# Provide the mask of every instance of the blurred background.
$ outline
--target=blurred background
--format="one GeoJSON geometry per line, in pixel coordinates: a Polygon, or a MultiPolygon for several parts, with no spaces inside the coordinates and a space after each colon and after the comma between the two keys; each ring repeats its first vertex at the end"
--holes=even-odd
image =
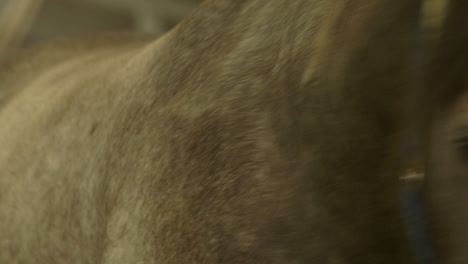
{"type": "MultiPolygon", "coordinates": [[[[41,40],[62,36],[104,31],[129,30],[162,34],[174,26],[202,1],[200,0],[0,0],[0,59],[2,54],[9,53],[15,49],[41,40]]],[[[445,0],[425,0],[426,15],[425,22],[429,32],[437,32],[437,27],[440,23],[441,14],[444,9],[445,0]]]]}
{"type": "Polygon", "coordinates": [[[131,30],[161,34],[171,28],[190,12],[202,0],[0,0],[0,51],[10,51],[18,47],[30,44],[42,40],[62,36],[93,32],[123,30],[131,30]]]}

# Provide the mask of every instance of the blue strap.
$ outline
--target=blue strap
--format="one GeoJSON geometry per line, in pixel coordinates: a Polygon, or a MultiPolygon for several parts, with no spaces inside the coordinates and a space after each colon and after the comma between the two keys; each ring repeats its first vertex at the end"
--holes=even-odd
{"type": "Polygon", "coordinates": [[[434,264],[438,263],[436,258],[434,249],[431,238],[425,218],[424,208],[420,186],[410,180],[404,181],[402,193],[402,205],[403,213],[405,218],[409,236],[413,249],[419,263],[424,264],[434,264]]]}

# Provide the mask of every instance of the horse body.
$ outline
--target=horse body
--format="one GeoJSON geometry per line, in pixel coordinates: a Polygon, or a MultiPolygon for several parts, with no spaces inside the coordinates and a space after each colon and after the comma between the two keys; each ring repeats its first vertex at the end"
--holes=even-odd
{"type": "Polygon", "coordinates": [[[404,170],[397,146],[405,135],[402,131],[406,108],[402,101],[411,91],[408,62],[414,49],[408,39],[417,27],[414,17],[419,11],[418,1],[287,1],[237,1],[219,0],[205,2],[174,30],[151,42],[147,36],[112,35],[80,41],[58,41],[27,51],[5,63],[0,74],[0,234],[0,263],[7,263],[285,263],[415,263],[399,212],[398,181],[404,170]]]}

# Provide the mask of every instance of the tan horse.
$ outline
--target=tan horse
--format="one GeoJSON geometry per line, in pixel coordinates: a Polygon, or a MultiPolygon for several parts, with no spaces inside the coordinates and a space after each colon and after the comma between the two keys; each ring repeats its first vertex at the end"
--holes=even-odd
{"type": "Polygon", "coordinates": [[[466,52],[466,1],[451,0],[434,59],[424,86],[416,76],[429,64],[417,57],[421,4],[416,0],[206,0],[196,11],[169,33],[157,39],[150,36],[108,35],[59,40],[37,46],[10,58],[0,72],[0,263],[48,263],[241,264],[399,264],[416,263],[406,233],[399,202],[399,179],[410,166],[408,160],[426,158],[433,169],[428,176],[429,218],[441,263],[466,263],[468,248],[466,197],[466,169],[458,158],[467,153],[465,141],[467,112],[463,95],[466,52]],[[402,161],[400,146],[413,133],[429,155],[416,154],[402,161]],[[426,104],[438,111],[422,111],[421,134],[411,126],[416,117],[409,112],[412,106],[426,104]]]}

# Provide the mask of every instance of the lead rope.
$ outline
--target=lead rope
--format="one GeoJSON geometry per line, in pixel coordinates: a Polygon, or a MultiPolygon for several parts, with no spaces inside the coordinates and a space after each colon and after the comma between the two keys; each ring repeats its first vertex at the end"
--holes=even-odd
{"type": "Polygon", "coordinates": [[[402,208],[403,214],[406,224],[407,231],[414,255],[419,263],[424,264],[436,264],[438,263],[432,241],[433,241],[429,231],[424,208],[424,203],[422,197],[422,182],[424,175],[415,171],[408,171],[403,180],[401,196],[402,200],[402,208]]]}
{"type": "MultiPolygon", "coordinates": [[[[401,156],[403,160],[403,164],[408,168],[401,179],[401,207],[406,226],[408,238],[412,248],[413,253],[419,264],[439,264],[433,244],[433,239],[430,233],[424,206],[423,193],[423,183],[425,175],[425,169],[421,162],[422,152],[422,146],[418,136],[415,134],[416,128],[410,126],[409,133],[403,138],[401,146],[401,156]]],[[[412,51],[409,71],[414,74],[416,86],[421,83],[427,56],[427,49],[428,33],[423,20],[428,15],[424,13],[426,9],[422,7],[413,24],[414,28],[409,44],[412,51]]],[[[422,6],[427,5],[429,0],[422,0],[422,6]]],[[[418,95],[416,93],[412,99],[416,99],[418,95]]],[[[410,111],[416,111],[419,109],[410,109],[410,111]]]]}

